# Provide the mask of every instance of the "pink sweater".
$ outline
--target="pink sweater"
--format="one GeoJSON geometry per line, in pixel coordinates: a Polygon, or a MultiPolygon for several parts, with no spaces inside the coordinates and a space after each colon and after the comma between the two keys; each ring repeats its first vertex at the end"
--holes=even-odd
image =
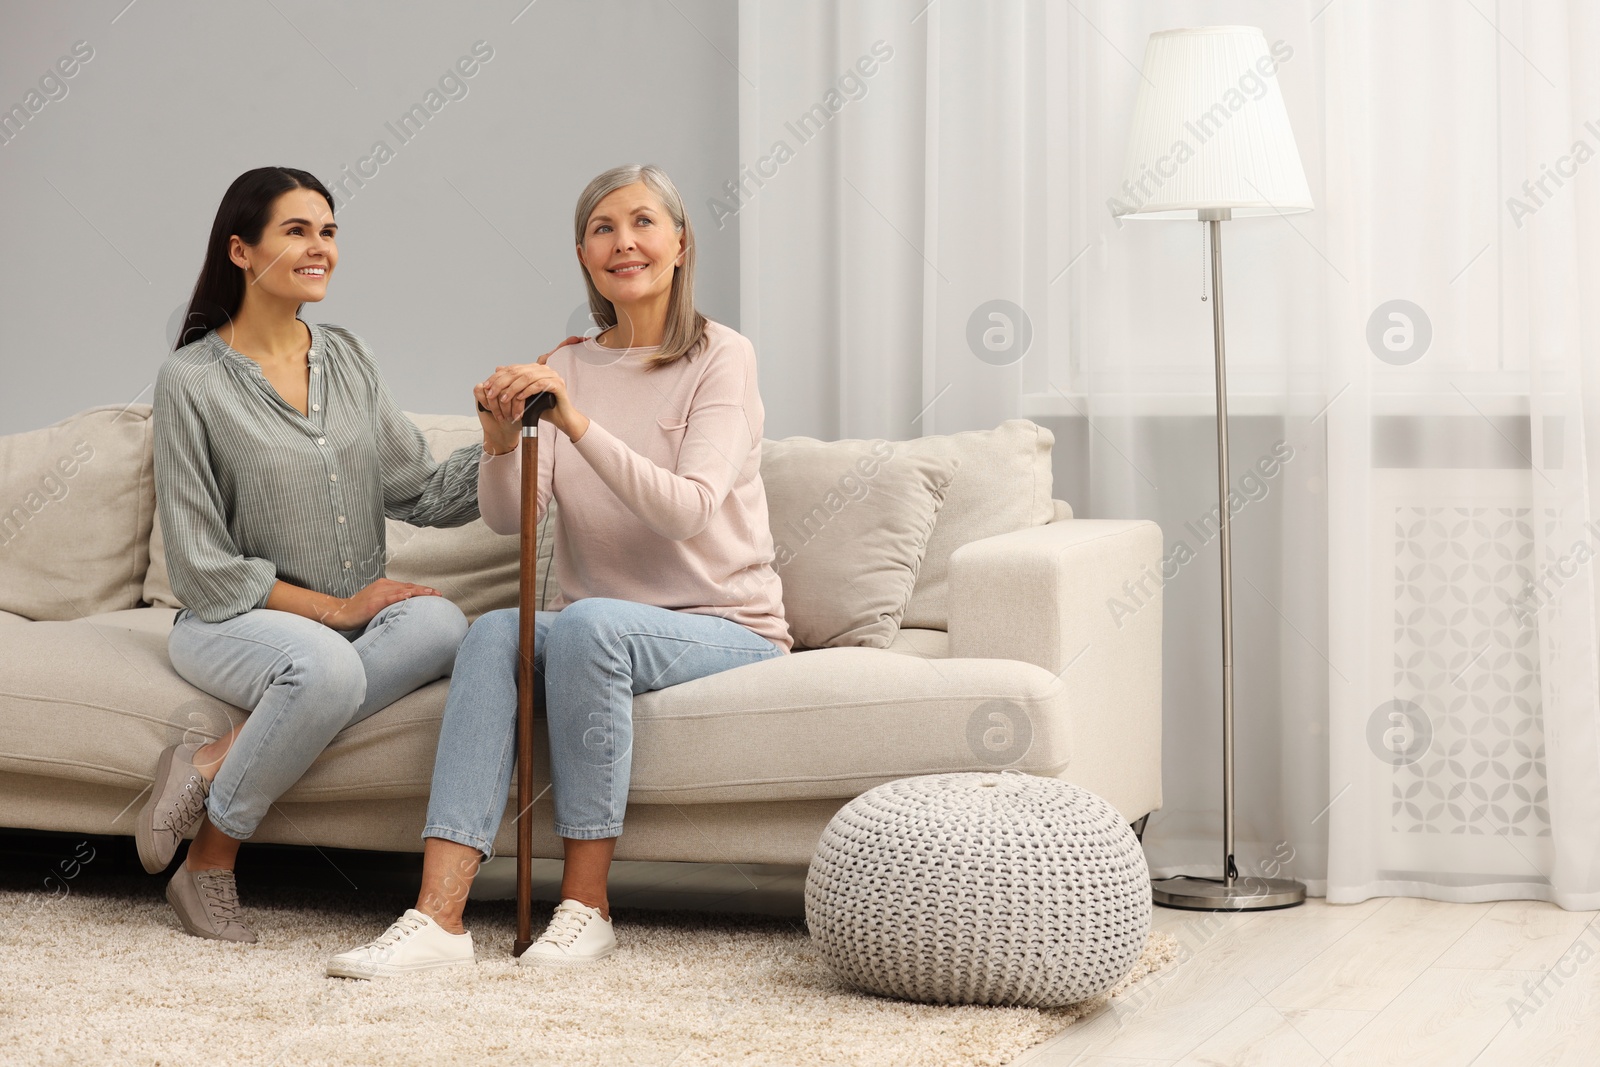
{"type": "MultiPolygon", "coordinates": [[[[790,651],[793,643],[784,612],[760,464],[764,417],[753,347],[745,337],[720,323],[709,322],[706,344],[691,357],[650,372],[642,362],[655,348],[606,349],[591,340],[558,349],[546,363],[562,376],[574,405],[592,421],[576,444],[546,419],[538,425],[539,491],[537,514],[542,522],[551,492],[559,503],[553,560],[560,593],[545,607],[554,611],[584,597],[607,597],[731,619],[790,651]]],[[[506,455],[479,459],[479,506],[488,527],[504,535],[520,531],[521,448],[506,455]]]]}

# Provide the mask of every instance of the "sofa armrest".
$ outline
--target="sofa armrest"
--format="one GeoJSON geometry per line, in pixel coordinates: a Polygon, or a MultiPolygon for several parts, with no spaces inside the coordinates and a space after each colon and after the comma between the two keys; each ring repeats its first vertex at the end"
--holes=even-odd
{"type": "Polygon", "coordinates": [[[1125,815],[1133,819],[1160,805],[1162,677],[1162,532],[1154,522],[1139,520],[1088,520],[1069,519],[972,542],[957,549],[950,559],[949,656],[1023,660],[1055,673],[1066,689],[1074,738],[1072,764],[1062,777],[1102,795],[1141,798],[1125,815]]]}

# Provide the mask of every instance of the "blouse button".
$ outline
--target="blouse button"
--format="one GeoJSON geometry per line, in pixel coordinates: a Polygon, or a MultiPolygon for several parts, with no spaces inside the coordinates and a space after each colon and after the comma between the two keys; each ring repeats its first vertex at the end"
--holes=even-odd
{"type": "Polygon", "coordinates": [[[312,404],[312,411],[320,411],[320,405],[316,404],[312,404]]]}
{"type": "Polygon", "coordinates": [[[346,517],[341,515],[337,517],[337,522],[343,525],[346,521],[346,517]]]}
{"type": "Polygon", "coordinates": [[[319,437],[316,442],[320,445],[325,444],[325,438],[319,437]]]}
{"type": "Polygon", "coordinates": [[[314,375],[320,373],[320,369],[314,365],[311,369],[311,371],[314,375]]]}
{"type": "Polygon", "coordinates": [[[352,565],[351,561],[346,560],[348,561],[344,561],[343,565],[345,569],[350,569],[352,565]]]}
{"type": "Polygon", "coordinates": [[[330,474],[330,481],[337,482],[337,474],[330,474]]]}

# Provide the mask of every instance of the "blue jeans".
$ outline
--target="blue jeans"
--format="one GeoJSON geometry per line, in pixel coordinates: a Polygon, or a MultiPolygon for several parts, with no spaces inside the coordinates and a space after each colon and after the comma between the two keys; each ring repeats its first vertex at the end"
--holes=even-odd
{"type": "Polygon", "coordinates": [[[212,825],[233,838],[249,839],[272,804],[295,783],[341,730],[371,715],[423,685],[449,675],[468,626],[460,609],[443,597],[417,596],[387,606],[363,627],[342,631],[290,612],[257,608],[220,623],[205,623],[186,608],[178,614],[169,639],[169,657],[175,670],[189,683],[224,702],[251,711],[213,781],[206,806],[212,825]]]}
{"type": "MultiPolygon", "coordinates": [[[[588,840],[620,836],[631,774],[633,696],[785,654],[782,647],[738,623],[713,615],[678,611],[614,598],[583,598],[556,612],[535,612],[535,684],[542,689],[548,728],[556,834],[564,838],[588,840]]],[[[519,611],[508,609],[486,613],[473,624],[461,648],[451,684],[437,752],[424,837],[437,837],[473,847],[489,858],[505,811],[515,760],[519,611]]]]}

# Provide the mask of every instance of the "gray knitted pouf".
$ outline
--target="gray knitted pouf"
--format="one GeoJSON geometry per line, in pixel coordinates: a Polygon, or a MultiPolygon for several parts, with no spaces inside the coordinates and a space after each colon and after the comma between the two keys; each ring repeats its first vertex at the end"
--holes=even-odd
{"type": "Polygon", "coordinates": [[[869,992],[926,1003],[1054,1007],[1104,994],[1128,973],[1143,951],[1151,922],[1151,890],[1146,860],[1136,836],[1117,810],[1099,796],[1056,779],[1006,772],[941,774],[902,779],[876,787],[851,801],[833,817],[819,841],[805,884],[805,910],[812,940],[840,978],[869,992]]]}

